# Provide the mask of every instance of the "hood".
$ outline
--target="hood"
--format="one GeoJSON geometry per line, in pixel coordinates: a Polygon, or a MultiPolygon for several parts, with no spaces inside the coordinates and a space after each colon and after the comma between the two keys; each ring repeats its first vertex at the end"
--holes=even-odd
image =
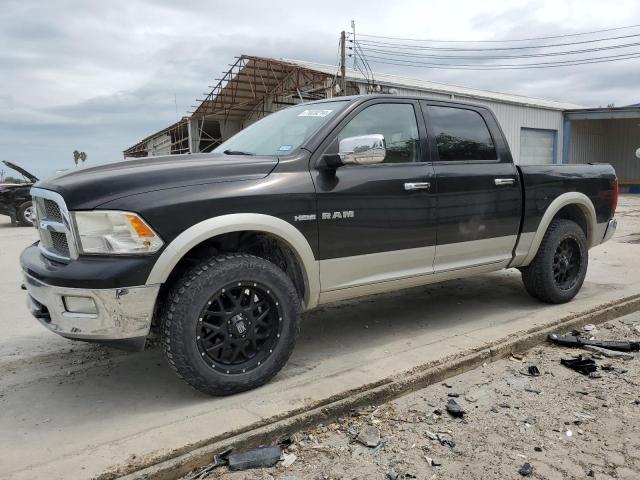
{"type": "Polygon", "coordinates": [[[257,179],[266,177],[278,163],[277,157],[266,157],[213,154],[183,154],[121,161],[88,168],[79,168],[37,183],[36,187],[55,191],[61,194],[70,210],[92,209],[104,203],[128,196],[153,191],[194,185],[257,179]]]}
{"type": "Polygon", "coordinates": [[[18,172],[28,179],[32,182],[37,182],[38,178],[29,172],[25,170],[19,166],[12,163],[8,161],[3,161],[4,164],[10,168],[18,172]]]}

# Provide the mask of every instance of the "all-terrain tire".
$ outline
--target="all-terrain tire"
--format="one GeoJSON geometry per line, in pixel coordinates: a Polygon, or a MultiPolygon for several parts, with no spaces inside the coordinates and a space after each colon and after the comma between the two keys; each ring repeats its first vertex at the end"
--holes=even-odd
{"type": "Polygon", "coordinates": [[[215,396],[229,395],[259,387],[271,379],[284,367],[292,352],[298,335],[301,304],[299,296],[290,278],[278,267],[265,259],[246,254],[224,254],[205,260],[183,275],[176,283],[170,294],[162,319],[161,334],[165,355],[170,365],[181,378],[197,390],[215,396]],[[229,285],[240,285],[261,285],[264,292],[269,294],[272,306],[277,305],[279,318],[278,335],[269,346],[268,356],[247,371],[241,370],[229,374],[224,366],[218,365],[205,354],[199,337],[201,316],[211,299],[229,285]]]}
{"type": "Polygon", "coordinates": [[[528,266],[521,268],[523,283],[528,293],[534,297],[546,303],[557,304],[568,302],[578,293],[584,281],[588,265],[588,248],[586,236],[578,224],[572,221],[563,219],[555,219],[549,226],[534,259],[528,266]],[[571,270],[571,275],[567,275],[565,281],[557,280],[565,277],[557,271],[563,267],[567,255],[563,255],[562,245],[570,245],[572,253],[571,258],[580,263],[571,270]]]}
{"type": "Polygon", "coordinates": [[[33,222],[34,222],[32,214],[29,214],[29,212],[33,212],[34,207],[31,201],[28,201],[23,203],[18,207],[17,212],[17,220],[20,225],[25,226],[33,226],[33,222]]]}

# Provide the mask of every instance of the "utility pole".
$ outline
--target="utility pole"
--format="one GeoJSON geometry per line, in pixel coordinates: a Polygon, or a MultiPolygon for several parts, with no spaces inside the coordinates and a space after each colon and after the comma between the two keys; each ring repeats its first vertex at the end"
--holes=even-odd
{"type": "Polygon", "coordinates": [[[340,96],[346,96],[346,34],[344,30],[341,33],[341,51],[340,70],[341,74],[340,83],[340,96]]]}

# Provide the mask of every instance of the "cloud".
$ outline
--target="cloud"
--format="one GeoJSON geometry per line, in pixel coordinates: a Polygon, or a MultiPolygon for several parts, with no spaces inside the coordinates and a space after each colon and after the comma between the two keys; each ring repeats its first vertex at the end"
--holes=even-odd
{"type": "MultiPolygon", "coordinates": [[[[89,164],[120,159],[122,150],[176,120],[176,99],[179,117],[185,114],[241,53],[282,58],[295,58],[335,65],[340,30],[348,29],[351,17],[357,20],[357,32],[418,38],[473,39],[501,39],[569,33],[623,25],[640,16],[640,5],[630,0],[622,0],[613,9],[599,1],[532,1],[525,4],[493,0],[478,3],[470,0],[425,3],[419,0],[391,2],[374,1],[326,2],[320,6],[291,0],[275,2],[218,2],[195,0],[190,2],[113,0],[108,2],[60,1],[4,1],[0,25],[0,142],[4,147],[0,158],[19,163],[40,176],[47,176],[62,168],[73,168],[72,150],[86,150],[89,164]]],[[[372,63],[373,70],[480,88],[597,106],[614,102],[618,105],[638,102],[636,83],[640,60],[557,69],[477,72],[402,67],[372,63]]]]}

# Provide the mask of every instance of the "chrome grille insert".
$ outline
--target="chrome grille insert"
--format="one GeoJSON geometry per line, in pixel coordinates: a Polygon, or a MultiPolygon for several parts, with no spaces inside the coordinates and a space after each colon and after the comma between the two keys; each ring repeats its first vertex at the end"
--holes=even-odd
{"type": "Polygon", "coordinates": [[[55,192],[32,187],[31,192],[36,208],[37,219],[36,224],[40,237],[39,247],[43,255],[57,261],[67,262],[78,257],[76,246],[75,236],[71,221],[71,217],[61,196],[55,192]]]}

